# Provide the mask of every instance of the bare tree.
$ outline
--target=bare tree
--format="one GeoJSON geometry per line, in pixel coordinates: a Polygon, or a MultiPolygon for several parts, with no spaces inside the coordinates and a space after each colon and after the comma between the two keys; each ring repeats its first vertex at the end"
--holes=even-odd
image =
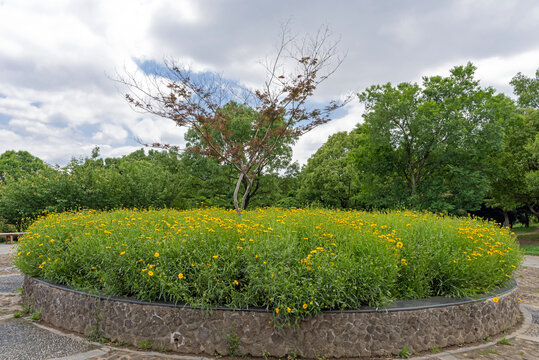
{"type": "MultiPolygon", "coordinates": [[[[266,79],[261,89],[252,90],[214,74],[196,74],[183,64],[167,59],[162,73],[142,76],[142,80],[132,74],[119,76],[118,81],[128,86],[129,91],[124,97],[135,109],[173,120],[178,126],[187,126],[196,131],[200,138],[200,145],[191,149],[204,155],[214,157],[221,161],[232,165],[238,174],[233,199],[236,211],[240,217],[250,190],[256,177],[268,162],[273,151],[285,140],[295,140],[301,135],[330,120],[330,114],[347,103],[351,98],[338,101],[332,101],[323,107],[313,107],[309,100],[318,86],[336,71],[343,59],[337,55],[337,42],[331,40],[331,34],[327,28],[320,29],[314,36],[306,36],[300,39],[291,36],[284,26],[275,57],[265,61],[266,79]],[[229,127],[235,116],[248,110],[252,111],[249,136],[240,141],[229,127]],[[241,184],[247,182],[240,201],[239,196],[241,184]]],[[[172,148],[170,144],[153,143],[153,147],[172,148]]]]}

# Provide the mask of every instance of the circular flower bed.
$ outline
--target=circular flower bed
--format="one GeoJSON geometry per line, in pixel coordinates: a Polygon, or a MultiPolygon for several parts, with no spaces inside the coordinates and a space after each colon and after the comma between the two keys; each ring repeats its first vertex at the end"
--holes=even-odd
{"type": "Polygon", "coordinates": [[[225,306],[234,309],[261,308],[271,310],[277,318],[287,319],[307,317],[325,310],[359,309],[363,306],[381,308],[396,300],[428,298],[432,296],[461,297],[486,293],[505,284],[521,260],[519,249],[509,231],[494,224],[470,218],[460,218],[409,211],[381,213],[270,208],[243,212],[241,219],[232,211],[208,208],[189,211],[162,210],[158,211],[121,210],[108,212],[84,211],[47,215],[35,222],[21,241],[15,263],[26,274],[95,294],[191,305],[206,308],[225,306]]]}

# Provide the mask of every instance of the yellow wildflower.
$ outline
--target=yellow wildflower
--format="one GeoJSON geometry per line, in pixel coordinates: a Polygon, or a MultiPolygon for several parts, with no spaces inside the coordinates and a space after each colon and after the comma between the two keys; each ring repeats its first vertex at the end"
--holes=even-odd
{"type": "Polygon", "coordinates": [[[183,279],[184,277],[183,273],[179,273],[178,276],[179,279],[183,279]]]}

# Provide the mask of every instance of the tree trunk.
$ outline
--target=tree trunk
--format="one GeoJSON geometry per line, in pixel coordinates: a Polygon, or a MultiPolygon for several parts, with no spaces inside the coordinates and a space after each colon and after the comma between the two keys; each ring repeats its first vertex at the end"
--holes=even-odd
{"type": "Polygon", "coordinates": [[[504,219],[504,223],[503,226],[506,227],[510,227],[510,224],[508,212],[505,210],[503,210],[504,219]]]}
{"type": "Polygon", "coordinates": [[[240,216],[241,218],[241,212],[242,214],[243,207],[240,209],[238,198],[238,195],[241,184],[244,177],[244,173],[242,171],[236,183],[235,189],[233,194],[233,198],[235,209],[239,217],[240,216]]]}
{"type": "Polygon", "coordinates": [[[534,209],[534,206],[537,204],[535,203],[533,204],[528,204],[528,207],[531,213],[537,217],[539,220],[539,212],[534,209]]]}

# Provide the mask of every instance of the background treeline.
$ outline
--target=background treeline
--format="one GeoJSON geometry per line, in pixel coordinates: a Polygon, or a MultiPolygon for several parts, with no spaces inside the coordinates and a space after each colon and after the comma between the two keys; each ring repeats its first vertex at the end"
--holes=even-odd
{"type": "MultiPolygon", "coordinates": [[[[364,121],[351,131],[333,134],[301,168],[291,161],[292,141],[284,139],[258,174],[247,196],[247,207],[278,206],[317,206],[347,209],[378,209],[399,208],[420,209],[462,215],[469,213],[492,218],[509,225],[516,219],[523,223],[536,218],[539,212],[539,69],[534,79],[518,74],[511,81],[517,101],[480,85],[474,78],[475,66],[469,64],[453,68],[448,76],[425,77],[421,85],[410,83],[374,85],[357,96],[365,107],[364,121]]],[[[30,220],[45,210],[58,212],[81,207],[99,209],[162,207],[185,209],[201,206],[214,206],[233,208],[232,195],[237,176],[232,168],[217,159],[206,157],[190,150],[200,142],[195,132],[189,131],[186,136],[187,150],[180,152],[171,151],[141,150],[120,158],[100,158],[98,148],[86,159],[73,159],[66,167],[52,167],[25,151],[8,151],[0,155],[0,231],[23,229],[30,220]]],[[[235,122],[238,129],[248,129],[253,117],[243,117],[235,122]]],[[[245,136],[246,132],[237,130],[237,137],[245,136]]]]}

